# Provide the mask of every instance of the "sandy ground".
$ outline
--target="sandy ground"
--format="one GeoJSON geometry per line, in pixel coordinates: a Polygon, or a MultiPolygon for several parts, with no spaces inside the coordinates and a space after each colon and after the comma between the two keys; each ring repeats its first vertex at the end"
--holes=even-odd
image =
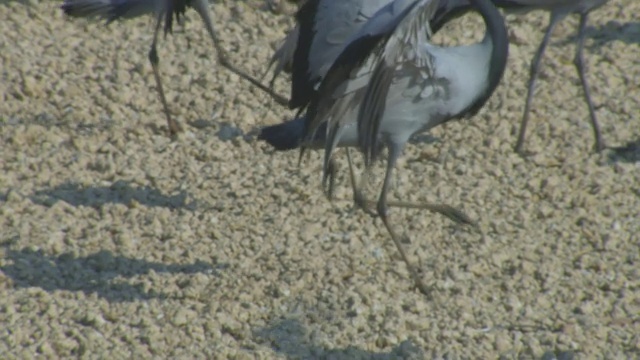
{"type": "MultiPolygon", "coordinates": [[[[532,154],[524,158],[512,152],[523,106],[529,62],[541,38],[548,15],[541,13],[507,17],[513,41],[505,80],[484,110],[476,118],[435,129],[430,141],[411,144],[398,168],[393,197],[447,203],[460,208],[478,222],[479,230],[466,229],[425,211],[393,209],[393,222],[413,238],[406,248],[433,291],[426,297],[413,288],[406,269],[380,221],[352,208],[348,178],[341,177],[336,202],[326,201],[320,187],[321,154],[315,153],[298,168],[298,153],[277,153],[243,135],[258,125],[277,123],[293,115],[215,63],[210,42],[194,11],[189,11],[186,25],[160,43],[163,77],[173,113],[187,130],[173,142],[165,136],[166,125],[146,55],[151,38],[151,17],[105,26],[95,22],[64,19],[57,1],[1,1],[0,6],[0,143],[0,357],[162,358],[175,357],[248,359],[543,358],[613,359],[640,358],[640,75],[640,1],[616,0],[591,15],[586,54],[594,99],[607,145],[625,148],[594,154],[588,114],[572,63],[576,18],[569,18],[557,28],[543,65],[525,148],[532,154]]],[[[292,23],[290,16],[274,15],[254,1],[218,1],[212,6],[224,45],[235,62],[257,76],[263,72],[273,47],[292,23]]],[[[475,15],[450,24],[437,38],[444,43],[468,42],[481,36],[483,26],[475,15]]],[[[275,89],[286,95],[288,81],[279,79],[275,89]]]]}

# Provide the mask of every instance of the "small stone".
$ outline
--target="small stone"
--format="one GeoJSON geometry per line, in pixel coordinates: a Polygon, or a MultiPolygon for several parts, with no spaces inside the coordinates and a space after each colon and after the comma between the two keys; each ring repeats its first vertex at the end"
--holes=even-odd
{"type": "Polygon", "coordinates": [[[183,326],[193,319],[196,318],[197,314],[193,311],[185,308],[182,308],[177,311],[172,319],[172,324],[176,326],[183,326]]]}
{"type": "Polygon", "coordinates": [[[494,347],[498,354],[499,353],[505,353],[512,349],[513,345],[512,344],[511,338],[506,334],[498,334],[494,343],[494,347]]]}
{"type": "Polygon", "coordinates": [[[244,134],[243,133],[242,130],[232,125],[224,122],[220,124],[220,127],[216,135],[220,140],[224,141],[228,141],[240,136],[244,134]]]}

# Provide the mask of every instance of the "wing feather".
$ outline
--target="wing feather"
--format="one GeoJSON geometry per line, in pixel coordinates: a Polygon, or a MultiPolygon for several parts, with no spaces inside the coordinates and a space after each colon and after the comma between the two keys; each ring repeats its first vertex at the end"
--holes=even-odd
{"type": "Polygon", "coordinates": [[[381,122],[384,116],[389,89],[397,71],[408,66],[421,69],[426,80],[433,77],[433,60],[430,54],[418,50],[429,40],[431,33],[429,23],[436,11],[438,4],[438,0],[420,0],[414,2],[403,15],[395,28],[391,29],[388,39],[381,50],[375,55],[376,66],[366,90],[358,115],[358,137],[360,148],[365,157],[366,167],[373,163],[378,152],[380,139],[379,132],[381,122]]]}
{"type": "Polygon", "coordinates": [[[153,1],[145,0],[65,0],[61,7],[65,14],[72,17],[86,17],[91,18],[95,17],[103,19],[109,24],[114,21],[121,18],[131,18],[140,16],[146,14],[151,14],[158,9],[153,1]]]}
{"type": "Polygon", "coordinates": [[[299,108],[309,105],[313,100],[317,87],[352,35],[359,30],[364,23],[369,20],[370,16],[392,0],[308,0],[299,10],[296,16],[300,36],[293,55],[293,64],[290,108],[299,108]]]}
{"type": "Polygon", "coordinates": [[[314,138],[319,128],[326,124],[327,140],[325,144],[325,177],[331,156],[340,139],[342,128],[352,120],[345,117],[348,112],[359,106],[358,117],[358,133],[361,148],[368,160],[373,158],[378,147],[378,133],[389,89],[399,66],[404,62],[423,68],[430,68],[433,59],[417,50],[419,44],[426,42],[430,36],[428,22],[436,10],[438,0],[395,0],[382,7],[360,30],[349,39],[348,43],[332,65],[321,83],[315,98],[310,104],[304,136],[308,139],[314,138]],[[362,82],[360,87],[352,86],[358,82],[362,82]]]}

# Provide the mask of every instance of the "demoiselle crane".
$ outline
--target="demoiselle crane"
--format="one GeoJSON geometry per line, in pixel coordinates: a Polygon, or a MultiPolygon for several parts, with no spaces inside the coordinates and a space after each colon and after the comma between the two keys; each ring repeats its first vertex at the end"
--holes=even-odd
{"type": "MultiPolygon", "coordinates": [[[[301,6],[296,15],[296,25],[288,33],[272,57],[268,69],[274,68],[271,83],[284,71],[291,74],[291,96],[290,105],[291,109],[302,108],[308,105],[329,68],[346,45],[346,41],[358,31],[370,19],[373,14],[394,0],[342,0],[310,0],[301,6]]],[[[298,149],[304,136],[306,116],[297,116],[293,119],[282,123],[261,128],[257,139],[265,141],[279,151],[298,149]]],[[[446,23],[462,15],[472,9],[468,0],[440,0],[433,18],[429,23],[434,34],[446,23]]],[[[355,126],[347,125],[341,141],[344,146],[357,146],[357,133],[355,126]]],[[[323,149],[326,132],[322,130],[316,133],[313,139],[308,139],[304,146],[308,148],[323,149]]]]}
{"type": "MultiPolygon", "coordinates": [[[[376,12],[394,0],[309,0],[302,5],[296,14],[296,25],[288,33],[272,57],[268,69],[274,68],[271,83],[284,71],[291,74],[291,92],[290,109],[303,109],[309,104],[326,73],[345,46],[348,39],[354,35],[376,12]]],[[[280,151],[299,149],[304,135],[306,116],[297,116],[293,119],[282,123],[261,128],[257,139],[265,141],[280,151]]],[[[452,1],[440,0],[435,14],[430,23],[434,33],[450,20],[469,11],[471,7],[467,0],[452,1]]],[[[341,146],[357,146],[357,132],[354,126],[346,125],[346,131],[342,138],[341,146]]],[[[325,131],[318,131],[314,138],[304,144],[305,147],[319,149],[324,147],[325,131]]]]}
{"type": "MultiPolygon", "coordinates": [[[[486,28],[482,42],[466,46],[446,47],[433,46],[428,41],[430,35],[429,22],[437,8],[438,0],[395,0],[382,8],[349,40],[349,44],[336,60],[326,75],[308,111],[305,129],[306,139],[313,140],[317,131],[326,126],[324,177],[328,176],[328,164],[336,147],[342,145],[343,135],[355,126],[357,133],[357,144],[365,159],[366,174],[385,146],[388,151],[386,172],[375,210],[387,229],[420,290],[426,294],[427,289],[406,256],[399,237],[389,222],[387,195],[393,169],[407,142],[413,134],[425,131],[450,120],[463,118],[476,114],[493,93],[502,79],[508,56],[508,38],[502,15],[489,0],[472,0],[473,9],[483,17],[486,28]]],[[[360,195],[361,206],[367,206],[367,201],[360,195]]]]}
{"type": "Polygon", "coordinates": [[[222,47],[215,31],[207,0],[65,0],[61,7],[65,14],[72,17],[96,17],[106,20],[107,25],[118,19],[127,19],[149,14],[155,14],[155,22],[153,39],[148,56],[152,67],[157,88],[167,121],[169,134],[174,135],[182,130],[176,119],[172,118],[164,92],[159,71],[159,59],[157,51],[157,42],[160,29],[163,28],[165,35],[172,31],[174,17],[178,20],[183,16],[188,6],[195,9],[202,19],[207,30],[213,42],[220,64],[261,89],[270,93],[273,98],[282,105],[287,105],[287,100],[274,93],[268,88],[242,70],[232,65],[222,47]]]}
{"type": "MultiPolygon", "coordinates": [[[[259,130],[258,139],[265,141],[280,151],[298,149],[302,144],[307,116],[299,116],[313,98],[322,79],[341,51],[347,45],[346,41],[351,37],[381,8],[394,0],[341,0],[308,0],[296,14],[297,24],[287,35],[281,45],[274,54],[269,65],[269,69],[276,63],[271,84],[282,71],[292,72],[292,78],[290,107],[300,109],[298,115],[292,120],[280,124],[263,127],[259,130]]],[[[437,9],[429,24],[438,31],[445,23],[469,11],[471,7],[467,0],[455,1],[440,0],[437,5],[437,9]]],[[[357,146],[357,131],[354,123],[345,125],[344,132],[339,146],[357,146]]],[[[305,140],[304,147],[318,149],[323,148],[326,135],[326,125],[322,123],[323,129],[315,133],[314,138],[305,140]]],[[[454,221],[462,219],[466,222],[471,222],[465,215],[450,207],[446,211],[447,216],[454,214],[454,221]]],[[[350,156],[348,157],[351,173],[351,183],[356,194],[356,190],[350,156]]],[[[433,211],[442,212],[443,206],[433,204],[433,211]]],[[[334,176],[332,174],[329,193],[333,193],[334,176]]],[[[331,169],[336,169],[332,164],[331,169]]]]}
{"type": "MultiPolygon", "coordinates": [[[[491,0],[495,5],[509,12],[524,13],[536,10],[548,11],[550,15],[548,24],[542,40],[531,62],[526,101],[520,128],[514,151],[521,153],[522,151],[530,112],[530,108],[540,67],[540,62],[549,42],[551,35],[557,24],[570,14],[579,14],[580,20],[577,35],[577,41],[576,50],[573,62],[579,77],[583,91],[583,95],[588,107],[590,119],[595,139],[594,149],[599,152],[605,148],[605,144],[602,138],[593,103],[591,99],[590,89],[586,74],[585,62],[583,53],[587,22],[590,12],[604,5],[609,0],[491,0]]],[[[445,18],[450,18],[458,16],[469,10],[470,6],[469,0],[446,0],[439,10],[439,15],[445,18]]]]}
{"type": "Polygon", "coordinates": [[[531,63],[527,97],[523,116],[515,149],[518,153],[522,151],[535,84],[539,71],[540,61],[548,44],[551,34],[556,25],[569,14],[576,13],[580,15],[580,20],[578,29],[576,50],[573,62],[581,82],[584,97],[589,110],[590,119],[595,138],[594,149],[598,152],[605,148],[605,143],[603,142],[593,103],[591,99],[590,89],[587,79],[583,52],[588,18],[589,13],[605,4],[609,0],[500,0],[505,8],[512,4],[514,9],[520,9],[528,11],[540,9],[550,12],[549,23],[543,38],[531,63]]]}
{"type": "MultiPolygon", "coordinates": [[[[582,86],[584,98],[588,106],[590,119],[594,134],[595,142],[594,147],[597,152],[606,147],[602,138],[593,103],[587,78],[583,52],[586,33],[586,26],[589,13],[603,5],[609,0],[491,0],[496,6],[512,12],[527,12],[537,10],[545,10],[550,12],[550,19],[543,38],[530,65],[530,75],[527,87],[528,89],[521,123],[515,148],[516,152],[522,152],[528,122],[530,115],[530,108],[540,67],[540,62],[555,26],[568,15],[575,13],[580,15],[580,24],[578,29],[576,50],[574,58],[574,63],[582,86]]],[[[272,143],[278,149],[285,150],[298,145],[301,138],[304,118],[297,118],[288,122],[263,129],[261,137],[268,141],[272,140],[279,143],[272,143]]],[[[472,8],[469,0],[441,0],[431,22],[432,30],[435,33],[447,22],[454,18],[463,15],[472,8]]],[[[297,38],[299,29],[294,28],[283,45],[274,56],[273,60],[281,67],[294,61],[290,58],[292,51],[291,46],[297,43],[291,39],[297,38]]],[[[308,78],[297,79],[294,73],[291,81],[309,81],[308,78]]],[[[322,133],[316,136],[316,142],[323,142],[322,133]]],[[[275,71],[274,78],[279,73],[275,71]]]]}

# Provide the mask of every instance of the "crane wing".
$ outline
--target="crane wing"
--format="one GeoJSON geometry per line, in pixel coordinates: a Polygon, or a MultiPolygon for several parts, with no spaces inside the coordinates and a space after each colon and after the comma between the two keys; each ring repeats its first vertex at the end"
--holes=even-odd
{"type": "Polygon", "coordinates": [[[301,6],[296,15],[297,22],[299,29],[299,36],[293,56],[293,62],[290,108],[300,108],[308,105],[312,100],[319,83],[335,60],[342,51],[347,41],[378,9],[392,0],[309,0],[301,6]]]}
{"type": "Polygon", "coordinates": [[[163,3],[156,0],[65,0],[61,7],[64,12],[69,16],[76,17],[96,17],[105,19],[107,24],[119,19],[132,18],[148,14],[157,13],[162,13],[164,17],[164,31],[167,33],[172,31],[174,16],[177,19],[184,15],[187,5],[201,7],[202,0],[165,0],[163,3]]]}
{"type": "Polygon", "coordinates": [[[298,24],[294,28],[289,31],[279,47],[274,53],[269,62],[267,72],[268,73],[275,64],[272,77],[269,83],[271,88],[272,88],[276,78],[284,71],[291,74],[293,67],[293,57],[298,41],[300,30],[298,24]]]}
{"type": "Polygon", "coordinates": [[[420,50],[423,45],[427,44],[431,35],[430,22],[437,9],[438,0],[419,0],[414,2],[394,28],[390,29],[388,38],[374,54],[374,60],[375,66],[361,104],[358,115],[358,140],[367,166],[373,161],[379,147],[379,127],[384,114],[389,88],[396,72],[404,67],[408,66],[419,70],[423,79],[433,78],[433,60],[430,54],[420,50]]]}
{"type": "MultiPolygon", "coordinates": [[[[343,116],[350,110],[360,105],[371,77],[371,72],[381,53],[380,50],[399,27],[405,29],[407,25],[401,25],[412,11],[418,6],[426,8],[425,4],[430,4],[434,0],[395,0],[385,5],[357,32],[348,39],[347,45],[330,68],[321,84],[317,94],[309,109],[305,133],[305,137],[312,139],[318,129],[322,124],[327,123],[327,140],[325,144],[325,171],[332,153],[340,139],[341,129],[347,121],[351,121],[343,116]]],[[[408,28],[414,32],[408,36],[415,43],[428,34],[420,35],[417,29],[408,28]]],[[[434,12],[433,8],[430,13],[425,12],[424,19],[434,12]]],[[[415,23],[421,21],[415,18],[415,23]]],[[[412,58],[417,61],[415,54],[412,58]]]]}
{"type": "Polygon", "coordinates": [[[65,14],[72,17],[85,17],[90,18],[95,17],[105,19],[107,24],[121,18],[132,18],[147,14],[151,14],[156,10],[156,6],[153,0],[65,0],[61,7],[65,14]]]}

